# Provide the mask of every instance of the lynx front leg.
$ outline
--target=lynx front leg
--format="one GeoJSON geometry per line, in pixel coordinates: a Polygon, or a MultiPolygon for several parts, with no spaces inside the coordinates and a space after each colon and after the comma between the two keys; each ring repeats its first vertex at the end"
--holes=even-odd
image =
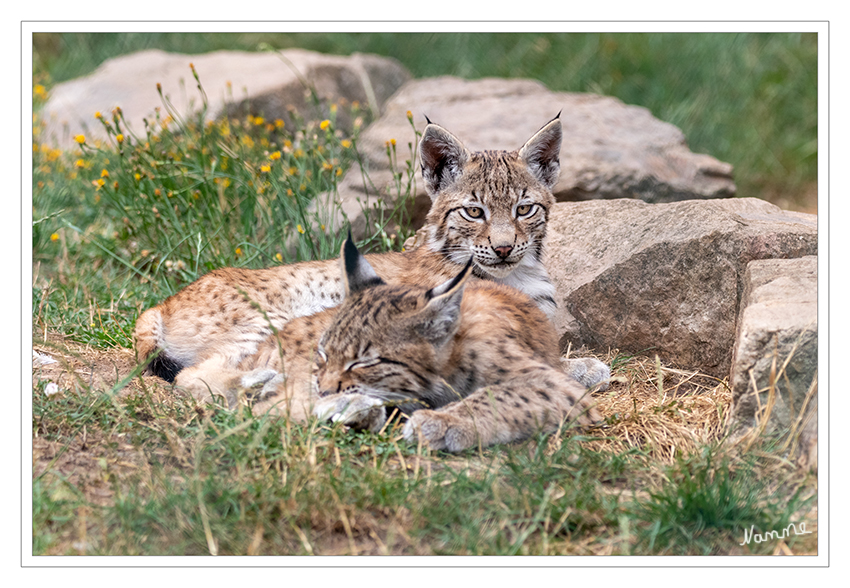
{"type": "Polygon", "coordinates": [[[505,443],[526,438],[538,431],[549,432],[556,430],[563,419],[571,420],[585,426],[601,419],[591,404],[591,400],[583,388],[551,367],[541,365],[529,370],[527,379],[513,381],[508,384],[480,388],[468,397],[436,410],[419,410],[411,415],[403,430],[404,437],[410,442],[422,437],[433,449],[443,449],[453,452],[461,451],[477,445],[488,446],[497,443],[505,443]]]}

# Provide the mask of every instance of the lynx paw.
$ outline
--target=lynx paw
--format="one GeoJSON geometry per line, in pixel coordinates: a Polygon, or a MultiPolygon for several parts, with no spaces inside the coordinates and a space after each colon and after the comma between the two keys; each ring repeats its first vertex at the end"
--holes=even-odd
{"type": "Polygon", "coordinates": [[[340,422],[349,427],[356,429],[367,429],[376,433],[382,428],[386,420],[386,411],[381,400],[360,394],[337,394],[318,399],[314,405],[313,414],[322,420],[330,420],[334,422],[340,422]]]}
{"type": "Polygon", "coordinates": [[[459,452],[474,446],[476,439],[474,432],[470,429],[469,425],[463,422],[456,417],[445,413],[423,409],[415,412],[410,416],[403,429],[403,437],[409,442],[416,442],[419,438],[426,442],[431,449],[437,450],[444,449],[451,452],[459,452]]]}
{"type": "Polygon", "coordinates": [[[609,367],[602,362],[594,358],[561,358],[561,364],[562,368],[566,374],[580,383],[586,388],[595,388],[599,391],[606,390],[609,386],[609,381],[611,376],[609,367]]]}
{"type": "Polygon", "coordinates": [[[256,369],[241,376],[239,383],[242,389],[251,390],[259,388],[264,385],[278,375],[279,375],[277,371],[269,369],[256,369]]]}

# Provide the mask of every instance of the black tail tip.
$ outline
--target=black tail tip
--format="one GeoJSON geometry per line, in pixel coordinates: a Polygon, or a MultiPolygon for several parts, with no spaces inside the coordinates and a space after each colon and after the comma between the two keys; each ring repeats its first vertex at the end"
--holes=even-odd
{"type": "Polygon", "coordinates": [[[177,374],[185,367],[161,352],[150,361],[148,367],[148,371],[153,374],[165,380],[170,383],[173,383],[177,374]]]}

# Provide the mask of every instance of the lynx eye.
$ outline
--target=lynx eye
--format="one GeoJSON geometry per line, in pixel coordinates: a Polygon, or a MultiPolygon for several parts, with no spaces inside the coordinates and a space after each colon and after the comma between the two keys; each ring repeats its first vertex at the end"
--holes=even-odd
{"type": "Polygon", "coordinates": [[[484,210],[479,207],[469,206],[471,207],[465,207],[464,211],[467,216],[472,219],[477,219],[482,218],[484,214],[484,210]]]}
{"type": "Polygon", "coordinates": [[[517,217],[523,217],[529,215],[533,208],[533,204],[524,204],[517,206],[516,211],[517,217]]]}

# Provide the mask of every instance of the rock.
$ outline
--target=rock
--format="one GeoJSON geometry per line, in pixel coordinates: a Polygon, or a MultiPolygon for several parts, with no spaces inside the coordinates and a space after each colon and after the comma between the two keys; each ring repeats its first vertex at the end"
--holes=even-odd
{"type": "MultiPolygon", "coordinates": [[[[93,116],[97,110],[108,116],[115,106],[120,106],[131,130],[140,135],[144,134],[143,118],[151,118],[156,107],[162,107],[162,101],[157,91],[158,82],[180,115],[200,109],[201,99],[189,65],[194,65],[208,100],[207,119],[215,119],[226,113],[250,113],[291,123],[290,105],[306,116],[314,113],[309,94],[301,80],[308,80],[325,106],[342,98],[360,101],[378,117],[385,100],[412,76],[395,60],[374,55],[354,54],[348,57],[328,55],[297,49],[278,52],[255,53],[232,51],[220,51],[197,55],[174,54],[156,50],[148,50],[107,60],[91,75],[62,83],[53,88],[42,112],[48,124],[47,135],[63,146],[73,145],[73,136],[81,133],[93,139],[106,139],[106,132],[93,116]]],[[[338,126],[344,128],[352,123],[345,118],[345,109],[338,109],[338,126]]]]}
{"type": "Polygon", "coordinates": [[[799,436],[804,454],[812,467],[817,460],[810,455],[812,442],[817,443],[817,375],[818,371],[817,312],[817,256],[807,256],[797,259],[777,259],[752,261],[747,266],[734,346],[730,382],[733,395],[733,420],[735,424],[752,426],[763,420],[765,430],[794,430],[799,436]],[[768,416],[766,413],[771,378],[774,382],[775,400],[768,416]]]}
{"type": "MultiPolygon", "coordinates": [[[[451,76],[408,81],[387,103],[384,115],[365,130],[357,144],[373,185],[365,186],[360,168],[351,169],[340,184],[339,191],[344,212],[353,223],[356,232],[363,229],[362,206],[374,203],[379,196],[391,207],[398,197],[387,153],[387,141],[395,139],[400,171],[406,181],[405,159],[412,159],[412,152],[418,140],[406,115],[410,110],[416,128],[421,130],[426,124],[425,116],[451,131],[471,149],[517,149],[560,110],[564,133],[561,155],[561,175],[554,192],[558,201],[628,198],[657,202],[728,197],[735,194],[731,165],[709,156],[689,152],[683,133],[674,126],[654,118],[646,108],[627,105],[614,98],[590,94],[552,92],[537,81],[493,78],[470,81],[451,76]]],[[[416,183],[409,211],[414,227],[420,227],[430,205],[416,161],[416,183]]]]}
{"type": "Polygon", "coordinates": [[[586,346],[599,349],[616,348],[624,352],[657,353],[663,360],[723,378],[729,374],[739,303],[743,294],[745,269],[752,259],[793,258],[817,254],[817,216],[786,211],[759,199],[726,199],[720,200],[651,204],[633,200],[594,201],[556,204],[550,215],[546,264],[557,290],[558,312],[555,319],[563,345],[586,346]]]}

